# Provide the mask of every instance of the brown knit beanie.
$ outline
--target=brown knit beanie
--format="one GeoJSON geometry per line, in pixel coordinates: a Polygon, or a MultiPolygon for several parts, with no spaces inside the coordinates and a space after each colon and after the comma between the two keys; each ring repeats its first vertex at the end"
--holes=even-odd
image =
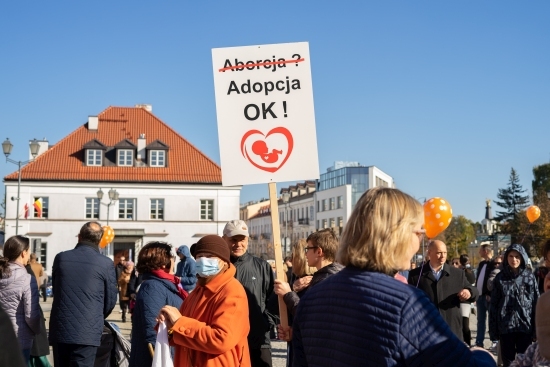
{"type": "Polygon", "coordinates": [[[215,235],[208,235],[201,238],[196,244],[192,245],[190,251],[192,256],[195,257],[199,254],[207,254],[212,255],[218,257],[224,261],[230,264],[230,251],[229,246],[221,236],[215,235]]]}

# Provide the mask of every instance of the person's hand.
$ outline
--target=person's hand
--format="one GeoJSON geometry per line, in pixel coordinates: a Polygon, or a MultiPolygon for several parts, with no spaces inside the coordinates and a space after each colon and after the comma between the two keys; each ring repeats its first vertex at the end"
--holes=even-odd
{"type": "Polygon", "coordinates": [[[166,324],[167,329],[172,329],[173,325],[177,322],[182,315],[176,307],[174,307],[166,305],[160,310],[159,315],[158,315],[156,320],[158,323],[165,322],[166,324]]]}
{"type": "Polygon", "coordinates": [[[471,294],[469,290],[467,289],[463,289],[462,291],[457,294],[459,298],[460,301],[466,301],[471,298],[471,294]]]}
{"type": "Polygon", "coordinates": [[[136,294],[134,293],[130,295],[130,298],[134,300],[135,300],[136,296],[136,294]]]}
{"type": "Polygon", "coordinates": [[[290,341],[292,340],[292,328],[289,326],[284,327],[278,323],[277,328],[278,339],[289,342],[290,341]]]}
{"type": "Polygon", "coordinates": [[[291,292],[290,285],[286,282],[279,280],[275,280],[274,283],[274,292],[279,296],[283,296],[288,293],[291,292]]]}
{"type": "Polygon", "coordinates": [[[293,288],[295,292],[299,292],[309,286],[310,283],[312,279],[312,276],[306,276],[296,280],[293,284],[293,288]]]}

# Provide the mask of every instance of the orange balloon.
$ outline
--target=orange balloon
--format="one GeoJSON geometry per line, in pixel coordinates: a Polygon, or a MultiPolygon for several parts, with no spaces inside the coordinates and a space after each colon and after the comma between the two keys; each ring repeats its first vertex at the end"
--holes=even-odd
{"type": "Polygon", "coordinates": [[[452,209],[449,203],[441,197],[434,197],[425,202],[423,207],[424,211],[424,217],[425,221],[424,226],[428,238],[434,238],[448,227],[452,219],[452,209]]]}
{"type": "Polygon", "coordinates": [[[109,243],[111,243],[114,238],[114,230],[109,226],[103,226],[103,235],[99,244],[99,247],[102,248],[106,247],[109,243]]]}
{"type": "Polygon", "coordinates": [[[526,210],[526,214],[528,219],[530,223],[532,223],[537,220],[540,216],[541,213],[539,207],[534,205],[532,205],[526,210]]]}

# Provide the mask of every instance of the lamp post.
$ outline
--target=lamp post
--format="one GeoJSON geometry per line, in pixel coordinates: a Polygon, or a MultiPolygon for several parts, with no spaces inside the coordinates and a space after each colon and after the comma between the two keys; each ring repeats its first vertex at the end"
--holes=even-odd
{"type": "Polygon", "coordinates": [[[33,161],[36,157],[38,153],[40,146],[37,140],[33,139],[30,143],[30,148],[31,154],[33,158],[29,160],[25,161],[16,161],[8,158],[13,148],[13,144],[9,141],[8,137],[2,144],[3,153],[4,153],[6,157],[6,161],[14,164],[18,165],[18,177],[17,196],[16,198],[12,197],[11,199],[17,201],[16,216],[16,235],[18,235],[18,231],[19,227],[18,223],[19,215],[20,194],[21,176],[21,168],[25,165],[33,161]]]}
{"type": "MultiPolygon", "coordinates": [[[[110,207],[114,202],[118,200],[119,196],[119,193],[115,190],[111,188],[108,193],[109,200],[109,204],[102,203],[102,201],[104,194],[101,188],[97,191],[97,198],[99,199],[99,203],[103,205],[107,206],[107,219],[106,224],[108,227],[109,223],[109,219],[110,207]]],[[[112,255],[114,255],[110,253],[111,249],[110,244],[103,249],[103,254],[107,256],[112,255]]]]}
{"type": "Polygon", "coordinates": [[[99,200],[99,203],[104,205],[107,206],[107,220],[106,225],[110,224],[109,223],[109,217],[110,207],[114,202],[118,200],[119,196],[119,193],[115,190],[111,188],[108,193],[109,199],[110,200],[108,204],[106,204],[102,203],[102,201],[104,194],[100,187],[97,193],[97,196],[99,200]]]}
{"type": "Polygon", "coordinates": [[[285,205],[285,235],[284,250],[284,254],[285,258],[287,254],[288,236],[288,230],[287,226],[288,222],[288,209],[287,209],[290,198],[290,194],[288,192],[284,192],[282,195],[282,200],[285,205]]]}

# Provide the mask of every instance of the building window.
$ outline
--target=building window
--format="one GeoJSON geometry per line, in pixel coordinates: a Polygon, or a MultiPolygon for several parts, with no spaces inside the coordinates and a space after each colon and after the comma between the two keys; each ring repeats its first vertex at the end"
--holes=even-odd
{"type": "Polygon", "coordinates": [[[330,198],[329,200],[329,204],[330,210],[334,210],[335,208],[335,198],[330,198]]]}
{"type": "Polygon", "coordinates": [[[49,197],[34,197],[33,208],[34,208],[33,213],[34,218],[48,218],[49,197]]]}
{"type": "Polygon", "coordinates": [[[151,199],[150,210],[150,219],[157,220],[163,220],[164,218],[164,199],[151,199]]]}
{"type": "Polygon", "coordinates": [[[86,219],[99,219],[99,211],[100,203],[98,198],[86,198],[86,210],[85,215],[86,219]]]}
{"type": "Polygon", "coordinates": [[[118,149],[118,156],[117,163],[118,161],[118,166],[133,166],[133,150],[127,149],[118,149]]]}
{"type": "Polygon", "coordinates": [[[214,214],[213,216],[214,210],[214,200],[201,200],[200,219],[203,220],[213,220],[214,218],[214,214]]]}
{"type": "Polygon", "coordinates": [[[150,158],[149,163],[150,161],[150,166],[155,167],[164,167],[165,165],[165,151],[158,150],[154,150],[150,152],[150,158]]]}
{"type": "Polygon", "coordinates": [[[343,208],[343,202],[344,204],[343,197],[344,196],[338,196],[337,199],[337,209],[339,209],[343,208]]]}
{"type": "Polygon", "coordinates": [[[323,219],[322,222],[322,226],[323,230],[325,228],[327,228],[327,219],[323,219]]]}
{"type": "Polygon", "coordinates": [[[328,200],[324,199],[322,201],[322,211],[326,211],[328,210],[327,201],[328,200]]]}
{"type": "Polygon", "coordinates": [[[87,149],[86,161],[88,166],[102,166],[102,150],[96,149],[87,149]]]}
{"type": "Polygon", "coordinates": [[[319,230],[320,229],[319,225],[320,221],[318,219],[316,222],[316,229],[319,230]]]}
{"type": "Polygon", "coordinates": [[[387,187],[389,186],[388,182],[384,180],[379,177],[376,177],[376,186],[379,187],[387,187]]]}
{"type": "Polygon", "coordinates": [[[336,226],[335,218],[330,218],[330,227],[333,228],[336,226]]]}
{"type": "Polygon", "coordinates": [[[314,216],[314,207],[312,206],[310,206],[310,214],[309,216],[310,220],[313,220],[314,216]]]}
{"type": "Polygon", "coordinates": [[[35,238],[37,239],[32,239],[31,243],[32,245],[31,251],[37,255],[37,262],[43,265],[44,269],[46,267],[47,247],[47,243],[42,241],[40,238],[35,238]]]}
{"type": "Polygon", "coordinates": [[[119,199],[119,219],[124,219],[135,220],[135,199],[119,199]]]}
{"type": "Polygon", "coordinates": [[[321,201],[317,201],[317,212],[320,212],[321,211],[320,207],[321,209],[320,202],[321,201]]]}
{"type": "Polygon", "coordinates": [[[337,220],[338,227],[343,228],[343,217],[338,217],[337,220]]]}

